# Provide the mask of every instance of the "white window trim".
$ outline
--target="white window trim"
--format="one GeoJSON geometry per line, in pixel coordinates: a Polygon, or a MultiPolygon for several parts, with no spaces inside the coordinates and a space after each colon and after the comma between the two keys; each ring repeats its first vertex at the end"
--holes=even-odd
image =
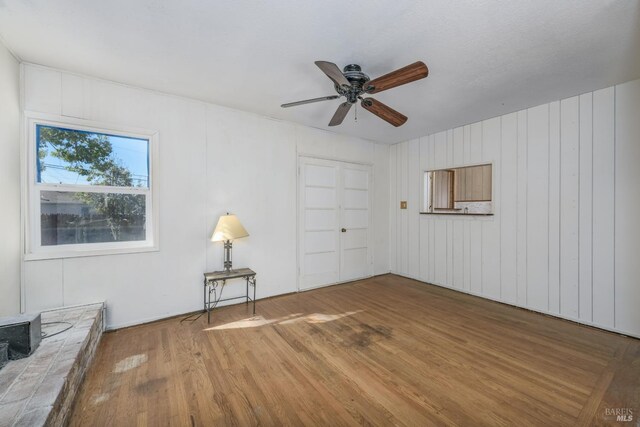
{"type": "Polygon", "coordinates": [[[23,214],[24,256],[24,261],[119,254],[158,251],[159,246],[158,174],[157,173],[159,132],[135,128],[125,127],[69,117],[31,112],[26,111],[24,115],[23,144],[23,195],[23,214]],[[149,188],[145,189],[104,186],[71,185],[63,184],[36,184],[36,125],[47,125],[64,128],[144,139],[149,140],[149,188]],[[147,195],[146,212],[146,221],[147,239],[142,241],[94,243],[52,246],[41,246],[40,241],[40,208],[39,197],[40,191],[56,191],[61,188],[85,192],[89,189],[93,192],[105,193],[111,192],[147,195]]]}

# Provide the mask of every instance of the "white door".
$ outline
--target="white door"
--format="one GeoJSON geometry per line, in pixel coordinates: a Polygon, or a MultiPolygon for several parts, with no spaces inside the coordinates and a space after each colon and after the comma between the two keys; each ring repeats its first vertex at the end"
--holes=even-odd
{"type": "Polygon", "coordinates": [[[334,161],[301,157],[299,179],[299,289],[304,290],[370,276],[372,268],[369,210],[370,168],[366,166],[334,161]]]}
{"type": "Polygon", "coordinates": [[[370,166],[342,163],[341,168],[341,184],[339,193],[341,197],[340,208],[340,225],[341,229],[340,238],[340,281],[348,281],[371,276],[372,260],[371,251],[372,247],[370,235],[369,220],[370,193],[369,189],[370,175],[370,166]]]}

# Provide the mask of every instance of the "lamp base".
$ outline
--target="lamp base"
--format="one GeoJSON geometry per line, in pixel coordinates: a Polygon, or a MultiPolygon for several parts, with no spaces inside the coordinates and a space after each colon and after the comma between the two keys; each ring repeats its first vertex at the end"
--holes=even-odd
{"type": "Polygon", "coordinates": [[[223,265],[224,267],[224,271],[227,273],[231,273],[233,272],[232,267],[232,261],[231,257],[232,247],[232,241],[228,240],[224,242],[224,261],[223,265]]]}

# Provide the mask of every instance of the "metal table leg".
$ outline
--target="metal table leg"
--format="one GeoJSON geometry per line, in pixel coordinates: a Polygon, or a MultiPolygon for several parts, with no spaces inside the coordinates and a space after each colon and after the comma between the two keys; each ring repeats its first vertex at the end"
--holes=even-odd
{"type": "Polygon", "coordinates": [[[211,285],[209,285],[208,294],[207,313],[208,319],[208,323],[210,323],[211,302],[211,285]]]}

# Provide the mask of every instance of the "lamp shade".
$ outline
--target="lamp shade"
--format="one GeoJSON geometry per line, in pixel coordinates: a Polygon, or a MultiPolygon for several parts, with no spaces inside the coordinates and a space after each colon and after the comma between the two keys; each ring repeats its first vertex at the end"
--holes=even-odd
{"type": "Polygon", "coordinates": [[[230,214],[220,216],[216,227],[211,238],[212,242],[232,240],[248,236],[249,235],[238,219],[236,215],[230,214]]]}

